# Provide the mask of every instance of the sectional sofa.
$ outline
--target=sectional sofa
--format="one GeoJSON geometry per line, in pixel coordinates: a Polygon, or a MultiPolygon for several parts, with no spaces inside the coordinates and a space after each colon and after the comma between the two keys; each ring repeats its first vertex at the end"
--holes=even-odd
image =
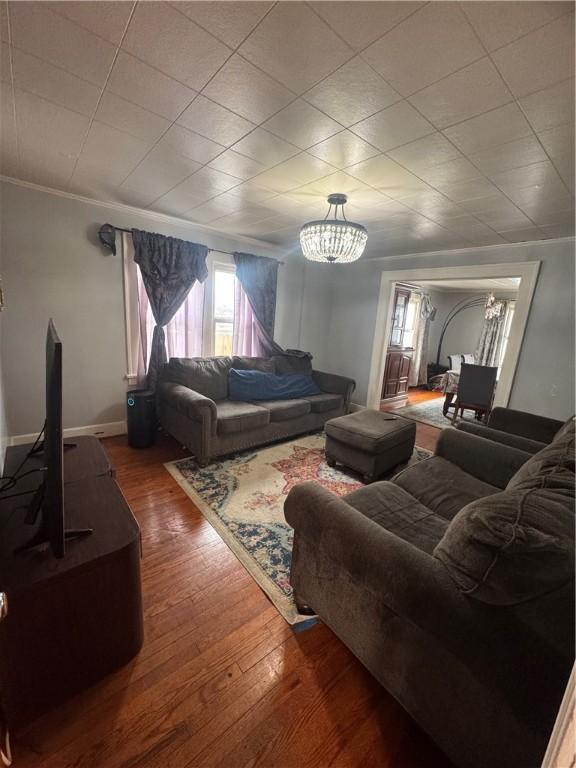
{"type": "Polygon", "coordinates": [[[161,426],[194,454],[200,466],[206,465],[211,459],[304,433],[320,430],[326,421],[347,412],[355,382],[348,378],[313,370],[308,356],[279,355],[271,358],[229,357],[189,358],[173,358],[161,369],[157,391],[157,411],[161,426]],[[232,368],[239,370],[254,370],[275,374],[309,373],[320,390],[319,394],[294,399],[251,402],[229,400],[228,377],[232,368]]]}

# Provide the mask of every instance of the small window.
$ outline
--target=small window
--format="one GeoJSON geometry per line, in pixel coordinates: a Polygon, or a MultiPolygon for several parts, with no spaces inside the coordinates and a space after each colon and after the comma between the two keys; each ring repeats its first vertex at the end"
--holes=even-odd
{"type": "Polygon", "coordinates": [[[213,328],[214,354],[218,356],[232,355],[234,328],[236,276],[234,270],[229,268],[224,269],[216,265],[214,271],[214,297],[213,328]]]}

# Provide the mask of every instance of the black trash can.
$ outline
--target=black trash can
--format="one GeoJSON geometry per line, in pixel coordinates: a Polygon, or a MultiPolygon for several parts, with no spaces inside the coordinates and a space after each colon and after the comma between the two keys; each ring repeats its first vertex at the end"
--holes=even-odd
{"type": "Polygon", "coordinates": [[[127,392],[127,416],[128,442],[131,447],[136,448],[147,448],[154,444],[156,428],[155,401],[155,393],[149,390],[133,390],[127,392]]]}

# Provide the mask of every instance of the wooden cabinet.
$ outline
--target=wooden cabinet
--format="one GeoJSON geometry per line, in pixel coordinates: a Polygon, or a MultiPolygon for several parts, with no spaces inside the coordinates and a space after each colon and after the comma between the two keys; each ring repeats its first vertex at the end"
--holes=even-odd
{"type": "Polygon", "coordinates": [[[401,287],[397,287],[395,292],[390,341],[386,357],[386,362],[381,394],[381,399],[386,400],[394,399],[403,401],[407,396],[409,378],[413,355],[413,348],[405,346],[405,339],[413,337],[412,328],[407,335],[407,325],[408,309],[410,301],[411,291],[401,287]]]}

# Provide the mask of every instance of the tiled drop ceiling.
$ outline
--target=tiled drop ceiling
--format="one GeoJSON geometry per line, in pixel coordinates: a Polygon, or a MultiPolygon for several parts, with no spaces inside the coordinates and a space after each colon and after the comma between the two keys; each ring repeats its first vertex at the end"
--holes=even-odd
{"type": "Polygon", "coordinates": [[[171,215],[296,250],[301,223],[325,215],[327,194],[340,191],[349,195],[348,216],[365,224],[369,232],[368,257],[558,237],[574,234],[574,2],[20,2],[1,3],[1,162],[4,175],[100,200],[118,202],[171,215]]]}

